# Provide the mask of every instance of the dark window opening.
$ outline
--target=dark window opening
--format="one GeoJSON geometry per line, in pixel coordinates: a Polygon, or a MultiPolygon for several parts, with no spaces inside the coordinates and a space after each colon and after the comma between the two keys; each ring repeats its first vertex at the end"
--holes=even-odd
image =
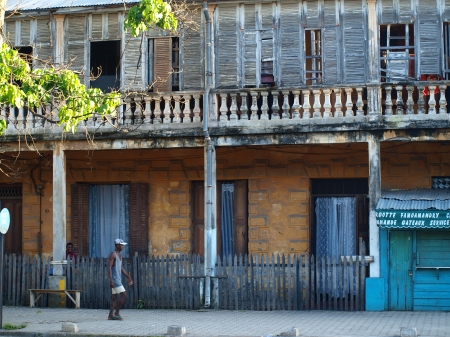
{"type": "Polygon", "coordinates": [[[275,86],[274,71],[273,42],[273,38],[271,37],[261,38],[261,84],[267,84],[265,85],[275,86]]]}
{"type": "Polygon", "coordinates": [[[449,80],[450,78],[450,24],[449,22],[445,22],[443,27],[444,49],[444,74],[445,80],[449,80]]]}
{"type": "Polygon", "coordinates": [[[172,91],[178,91],[179,89],[180,60],[179,56],[180,52],[180,42],[178,37],[172,37],[171,42],[172,42],[171,46],[172,60],[172,91]]]}
{"type": "Polygon", "coordinates": [[[22,185],[0,185],[0,209],[7,208],[10,213],[10,225],[8,230],[3,239],[4,249],[4,253],[22,254],[22,185]]]}
{"type": "Polygon", "coordinates": [[[90,82],[91,87],[102,89],[104,91],[110,91],[113,89],[118,90],[120,86],[120,41],[103,41],[99,42],[91,42],[91,50],[90,63],[91,75],[94,77],[99,77],[90,82]]]}
{"type": "Polygon", "coordinates": [[[321,29],[315,30],[305,30],[305,38],[304,42],[305,46],[305,57],[306,65],[305,76],[306,84],[310,85],[313,84],[318,84],[322,83],[323,78],[322,61],[322,44],[321,29]]]}
{"type": "Polygon", "coordinates": [[[367,196],[369,191],[368,184],[368,180],[364,178],[357,178],[353,179],[311,179],[311,240],[310,245],[312,254],[327,255],[340,254],[342,255],[367,254],[369,235],[369,201],[367,196]],[[366,245],[360,245],[363,241],[366,245]]]}
{"type": "MultiPolygon", "coordinates": [[[[224,257],[232,255],[243,256],[248,254],[248,185],[247,180],[239,180],[235,181],[223,181],[217,183],[217,254],[224,257]]],[[[200,255],[203,259],[204,253],[204,181],[193,182],[192,188],[193,194],[193,253],[200,255]]]]}
{"type": "Polygon", "coordinates": [[[30,65],[30,67],[32,66],[33,58],[33,48],[30,46],[25,46],[21,47],[18,47],[17,50],[22,58],[30,65]]]}
{"type": "Polygon", "coordinates": [[[380,60],[381,82],[389,82],[401,80],[413,80],[416,78],[415,73],[415,62],[414,39],[414,28],[413,24],[395,24],[391,25],[380,25],[380,60]]]}

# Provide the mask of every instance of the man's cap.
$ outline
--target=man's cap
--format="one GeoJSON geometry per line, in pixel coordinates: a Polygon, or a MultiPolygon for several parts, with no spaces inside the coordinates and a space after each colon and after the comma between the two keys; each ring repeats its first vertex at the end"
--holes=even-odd
{"type": "Polygon", "coordinates": [[[117,245],[126,245],[128,244],[121,239],[117,239],[113,242],[117,245]]]}

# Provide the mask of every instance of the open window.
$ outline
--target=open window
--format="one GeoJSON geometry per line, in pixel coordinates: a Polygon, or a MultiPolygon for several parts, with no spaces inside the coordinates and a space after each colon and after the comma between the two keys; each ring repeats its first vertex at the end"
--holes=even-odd
{"type": "Polygon", "coordinates": [[[386,25],[380,25],[380,58],[381,82],[389,82],[405,80],[413,80],[416,78],[415,73],[415,62],[414,39],[414,28],[413,24],[390,24],[386,25]]]}
{"type": "Polygon", "coordinates": [[[151,86],[150,90],[161,92],[174,91],[180,90],[180,42],[179,37],[166,37],[164,38],[150,38],[148,41],[148,82],[151,86]]]}
{"type": "Polygon", "coordinates": [[[118,90],[120,87],[120,41],[101,41],[99,42],[91,42],[90,67],[91,74],[95,77],[99,77],[89,83],[92,88],[99,88],[106,92],[113,90],[118,90]]]}
{"type": "Polygon", "coordinates": [[[261,46],[261,84],[271,85],[271,86],[275,85],[275,80],[273,67],[274,65],[273,42],[273,34],[271,29],[268,33],[262,31],[261,46]]]}
{"type": "Polygon", "coordinates": [[[445,81],[450,79],[450,22],[444,22],[443,29],[444,49],[444,60],[443,64],[444,66],[443,68],[445,81]]]}
{"type": "Polygon", "coordinates": [[[311,216],[313,225],[311,228],[311,252],[319,257],[326,256],[356,255],[362,247],[359,246],[360,240],[368,244],[368,218],[369,214],[368,209],[368,183],[367,179],[312,179],[312,185],[311,216]]]}
{"type": "Polygon", "coordinates": [[[306,29],[305,32],[304,44],[305,52],[305,60],[306,64],[305,71],[305,83],[309,85],[314,84],[318,84],[322,83],[323,76],[322,57],[322,33],[320,29],[306,29]]]}
{"type": "MultiPolygon", "coordinates": [[[[217,183],[217,253],[221,256],[227,257],[230,255],[243,255],[248,254],[248,185],[247,180],[238,180],[236,181],[223,181],[217,183]]],[[[193,182],[193,254],[199,254],[202,258],[204,255],[204,182],[193,182]]]]}
{"type": "Polygon", "coordinates": [[[71,192],[71,238],[74,248],[74,252],[80,256],[89,257],[107,257],[114,247],[113,239],[120,238],[129,243],[123,253],[124,257],[132,256],[136,253],[144,255],[148,254],[148,184],[142,183],[135,183],[131,184],[73,184],[71,192]]]}
{"type": "Polygon", "coordinates": [[[11,185],[0,185],[0,208],[7,208],[10,213],[10,225],[8,230],[3,239],[5,253],[11,253],[21,255],[22,253],[22,186],[18,184],[11,185]]]}

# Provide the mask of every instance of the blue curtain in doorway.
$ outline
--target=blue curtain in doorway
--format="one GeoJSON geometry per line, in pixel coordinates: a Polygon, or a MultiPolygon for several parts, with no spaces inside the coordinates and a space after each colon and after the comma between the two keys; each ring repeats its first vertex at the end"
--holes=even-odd
{"type": "MultiPolygon", "coordinates": [[[[129,233],[129,185],[90,185],[89,212],[89,251],[90,257],[108,257],[110,253],[114,250],[114,245],[113,241],[117,238],[121,238],[128,243],[129,233]]],[[[128,257],[129,253],[129,246],[127,245],[122,253],[123,257],[128,257]]]]}
{"type": "Polygon", "coordinates": [[[221,256],[227,257],[234,254],[234,183],[222,183],[222,191],[221,198],[222,196],[221,209],[221,224],[222,222],[221,231],[221,256]]]}

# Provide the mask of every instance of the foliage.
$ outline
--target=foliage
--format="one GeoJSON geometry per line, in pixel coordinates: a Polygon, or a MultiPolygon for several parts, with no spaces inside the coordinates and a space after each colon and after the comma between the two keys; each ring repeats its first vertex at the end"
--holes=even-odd
{"type": "MultiPolygon", "coordinates": [[[[87,89],[80,81],[77,74],[67,69],[58,69],[51,67],[32,69],[28,63],[23,59],[17,51],[10,47],[5,42],[0,47],[0,91],[0,105],[22,107],[26,105],[29,112],[62,126],[65,131],[75,132],[77,126],[80,122],[89,118],[95,113],[102,117],[115,114],[115,109],[120,103],[120,94],[116,92],[108,93],[103,93],[100,89],[94,88],[87,89]],[[38,107],[47,107],[51,106],[53,111],[56,111],[57,116],[52,116],[49,110],[44,110],[46,115],[37,115],[38,107]]],[[[6,120],[0,119],[0,135],[6,127],[6,120]]]]}
{"type": "Polygon", "coordinates": [[[16,330],[21,329],[26,327],[28,325],[25,323],[21,323],[20,325],[16,325],[9,323],[5,323],[2,328],[6,330],[16,330]]]}
{"type": "Polygon", "coordinates": [[[145,302],[142,300],[138,300],[137,307],[135,308],[140,309],[145,309],[145,302]]]}
{"type": "Polygon", "coordinates": [[[125,29],[130,29],[133,36],[139,35],[140,31],[144,31],[153,26],[154,25],[162,29],[169,30],[175,32],[177,29],[178,21],[174,13],[170,4],[162,0],[141,0],[138,4],[129,9],[127,18],[124,23],[125,29]]]}

